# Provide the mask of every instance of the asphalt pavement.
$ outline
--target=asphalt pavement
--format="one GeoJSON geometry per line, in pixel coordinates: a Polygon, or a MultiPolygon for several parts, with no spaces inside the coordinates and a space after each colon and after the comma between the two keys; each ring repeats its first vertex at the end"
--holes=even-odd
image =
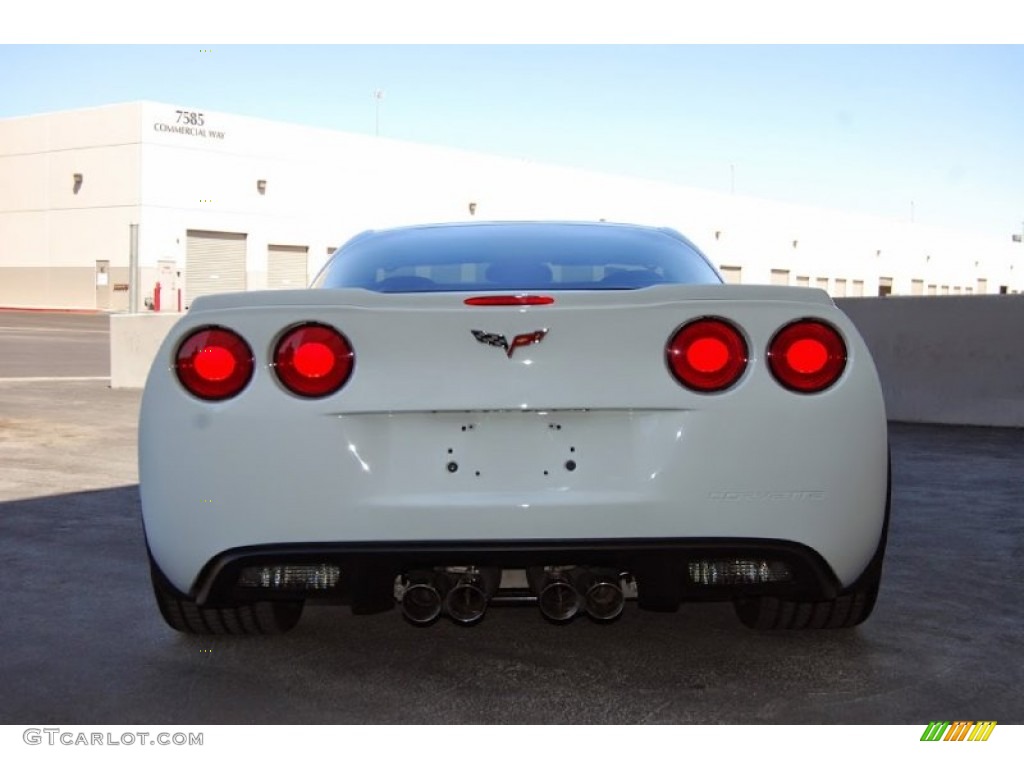
{"type": "Polygon", "coordinates": [[[34,377],[110,377],[109,349],[109,316],[103,313],[89,314],[77,313],[0,310],[0,379],[34,377]]]}

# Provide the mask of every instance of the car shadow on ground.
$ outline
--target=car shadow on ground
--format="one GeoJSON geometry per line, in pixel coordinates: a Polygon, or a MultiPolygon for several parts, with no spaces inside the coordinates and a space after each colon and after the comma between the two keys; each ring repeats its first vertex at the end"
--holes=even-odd
{"type": "MultiPolygon", "coordinates": [[[[137,485],[0,503],[0,555],[9,581],[0,641],[0,668],[7,694],[0,702],[1,723],[922,723],[938,717],[988,718],[1005,722],[1024,721],[1018,648],[1022,625],[1020,609],[992,613],[1001,596],[992,592],[992,573],[1010,564],[1011,548],[988,553],[988,565],[980,568],[970,525],[951,537],[942,509],[925,514],[909,489],[896,487],[897,506],[879,606],[870,621],[855,630],[761,633],[742,628],[728,604],[693,604],[669,614],[643,612],[630,603],[619,621],[603,626],[582,617],[565,626],[549,625],[533,607],[494,608],[477,627],[462,627],[445,620],[424,629],[407,625],[398,611],[355,617],[343,606],[310,606],[294,631],[278,637],[200,637],[180,635],[164,625],[151,596],[137,485]]],[[[896,478],[910,477],[916,470],[914,463],[894,451],[896,478]]]]}

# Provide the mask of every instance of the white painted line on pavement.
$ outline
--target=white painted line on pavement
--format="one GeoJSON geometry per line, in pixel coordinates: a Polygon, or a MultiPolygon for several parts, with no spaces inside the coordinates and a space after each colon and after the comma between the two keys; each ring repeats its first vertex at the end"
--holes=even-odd
{"type": "Polygon", "coordinates": [[[109,381],[111,376],[53,376],[51,377],[12,377],[0,378],[0,383],[14,383],[23,382],[28,383],[35,382],[68,381],[109,381]]]}
{"type": "Polygon", "coordinates": [[[81,329],[56,326],[44,327],[22,326],[0,326],[0,331],[12,331],[45,332],[75,333],[92,334],[108,334],[109,330],[93,329],[81,329]]]}

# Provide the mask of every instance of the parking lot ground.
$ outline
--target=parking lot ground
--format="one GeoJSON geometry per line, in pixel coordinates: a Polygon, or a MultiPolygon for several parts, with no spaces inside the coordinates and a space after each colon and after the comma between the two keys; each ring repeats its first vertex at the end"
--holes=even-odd
{"type": "Polygon", "coordinates": [[[934,719],[987,719],[1024,724],[1024,667],[1021,663],[1024,611],[1017,570],[1024,559],[1024,521],[1020,500],[1024,431],[892,424],[891,434],[894,480],[893,515],[881,595],[873,618],[855,630],[760,633],[742,628],[727,604],[688,605],[671,614],[641,612],[631,603],[620,621],[604,626],[580,619],[566,626],[550,626],[532,607],[493,609],[476,627],[464,628],[445,621],[423,630],[406,624],[397,612],[355,617],[342,607],[309,607],[293,633],[267,638],[206,638],[178,635],[163,624],[150,593],[137,490],[135,434],[140,392],[110,389],[100,381],[0,382],[0,561],[7,584],[0,633],[0,723],[135,723],[874,723],[925,724],[934,719]]]}

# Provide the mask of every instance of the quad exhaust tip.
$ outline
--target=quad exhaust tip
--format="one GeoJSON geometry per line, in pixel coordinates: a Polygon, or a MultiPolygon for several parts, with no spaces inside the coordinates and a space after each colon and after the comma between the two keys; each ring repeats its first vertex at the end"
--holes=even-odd
{"type": "MultiPolygon", "coordinates": [[[[503,572],[498,568],[450,567],[407,574],[401,578],[405,586],[399,595],[403,614],[412,624],[424,626],[436,622],[443,613],[458,625],[470,625],[479,622],[485,614],[491,600],[498,592],[503,572]]],[[[624,610],[625,598],[623,584],[624,575],[614,569],[567,566],[547,566],[526,569],[527,582],[543,616],[553,623],[567,623],[582,611],[598,622],[609,622],[618,618],[624,610]]]]}
{"type": "Polygon", "coordinates": [[[593,582],[586,591],[584,602],[586,611],[590,617],[598,621],[611,621],[619,617],[623,611],[625,602],[623,591],[617,579],[613,581],[605,579],[598,579],[593,582]]]}
{"type": "Polygon", "coordinates": [[[558,623],[568,622],[578,613],[582,606],[581,596],[571,577],[573,569],[550,566],[527,569],[527,578],[531,591],[537,596],[538,606],[543,616],[550,621],[558,623]]]}
{"type": "Polygon", "coordinates": [[[477,584],[468,581],[458,583],[447,593],[444,603],[446,612],[449,618],[460,624],[471,624],[480,620],[486,611],[489,599],[486,593],[477,584]]]}
{"type": "Polygon", "coordinates": [[[570,620],[578,613],[581,603],[580,595],[569,581],[553,580],[541,589],[538,599],[539,606],[543,615],[550,620],[556,622],[565,622],[570,620]]]}
{"type": "Polygon", "coordinates": [[[442,598],[438,589],[431,583],[427,581],[417,581],[408,585],[403,593],[401,602],[403,614],[407,620],[416,625],[429,625],[438,619],[442,611],[442,598]]]}
{"type": "Polygon", "coordinates": [[[466,625],[476,623],[483,618],[491,598],[498,591],[502,570],[493,568],[478,569],[471,567],[439,569],[433,572],[410,574],[402,578],[406,586],[401,598],[403,614],[412,624],[425,625],[433,623],[444,613],[456,623],[466,625]]]}
{"type": "Polygon", "coordinates": [[[550,621],[561,623],[569,621],[582,610],[595,620],[605,622],[618,618],[624,610],[625,598],[621,584],[621,574],[612,569],[577,567],[550,567],[530,569],[527,574],[531,589],[537,596],[541,614],[550,621]]]}
{"type": "Polygon", "coordinates": [[[497,593],[501,579],[501,568],[482,568],[470,567],[461,569],[448,569],[447,577],[456,581],[447,592],[444,602],[447,615],[457,623],[465,625],[476,623],[483,618],[491,598],[497,593]]]}

